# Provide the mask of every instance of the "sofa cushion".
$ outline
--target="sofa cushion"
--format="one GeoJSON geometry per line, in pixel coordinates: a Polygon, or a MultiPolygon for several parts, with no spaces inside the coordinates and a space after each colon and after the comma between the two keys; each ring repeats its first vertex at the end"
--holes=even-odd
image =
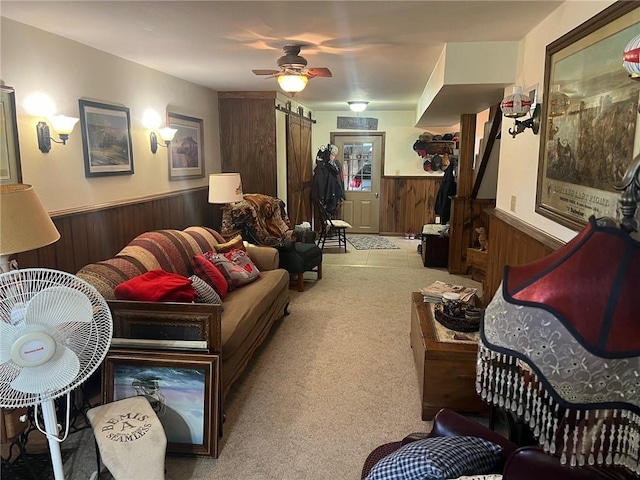
{"type": "Polygon", "coordinates": [[[223,363],[232,358],[232,363],[247,361],[243,358],[246,342],[253,342],[262,335],[265,327],[276,316],[281,316],[283,305],[278,301],[283,295],[288,296],[289,288],[289,275],[285,270],[278,269],[262,272],[256,280],[247,285],[230,292],[224,302],[224,311],[222,315],[222,357],[223,363]]]}
{"type": "Polygon", "coordinates": [[[202,255],[199,254],[194,256],[192,263],[192,267],[195,274],[196,275],[205,281],[217,291],[223,301],[224,300],[229,290],[228,282],[222,273],[209,259],[202,255]]]}
{"type": "Polygon", "coordinates": [[[150,271],[126,281],[118,285],[115,290],[115,297],[120,300],[154,301],[161,302],[167,301],[186,302],[190,303],[194,301],[197,295],[190,279],[180,275],[171,273],[159,269],[150,271]]]}
{"type": "Polygon", "coordinates": [[[211,286],[205,281],[196,275],[195,274],[188,278],[192,281],[192,285],[196,292],[197,293],[196,302],[203,303],[218,304],[222,304],[222,300],[220,296],[212,286],[211,286]]]}
{"type": "Polygon", "coordinates": [[[448,478],[455,478],[463,475],[488,473],[497,464],[503,447],[481,438],[469,436],[455,436],[453,437],[429,437],[406,444],[393,453],[382,459],[374,466],[367,477],[367,480],[438,480],[448,478]]]}
{"type": "Polygon", "coordinates": [[[225,253],[235,249],[246,250],[244,245],[242,235],[238,235],[233,238],[225,243],[219,244],[214,245],[214,250],[218,253],[225,253]]]}

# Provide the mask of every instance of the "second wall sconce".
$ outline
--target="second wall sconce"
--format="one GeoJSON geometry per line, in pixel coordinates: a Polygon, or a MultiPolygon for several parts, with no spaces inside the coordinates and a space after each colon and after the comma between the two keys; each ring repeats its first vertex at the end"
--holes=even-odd
{"type": "Polygon", "coordinates": [[[170,144],[178,130],[173,128],[167,127],[162,128],[157,130],[157,131],[161,139],[164,143],[164,145],[158,143],[158,141],[156,133],[152,131],[150,134],[150,144],[151,152],[155,154],[157,151],[158,145],[168,148],[170,144]]]}
{"type": "Polygon", "coordinates": [[[47,123],[43,121],[38,122],[37,127],[38,148],[44,153],[48,153],[51,148],[51,142],[59,143],[65,145],[79,118],[69,117],[62,115],[48,117],[54,130],[58,133],[60,140],[56,140],[50,136],[50,129],[47,123]]]}
{"type": "Polygon", "coordinates": [[[540,126],[540,119],[541,113],[540,104],[537,104],[530,118],[522,121],[517,119],[526,115],[530,112],[532,101],[527,95],[523,94],[520,86],[515,86],[513,94],[508,96],[503,99],[500,105],[502,112],[505,117],[514,119],[514,128],[509,128],[509,134],[514,138],[519,134],[523,132],[528,128],[532,129],[534,136],[538,134],[540,126]]]}

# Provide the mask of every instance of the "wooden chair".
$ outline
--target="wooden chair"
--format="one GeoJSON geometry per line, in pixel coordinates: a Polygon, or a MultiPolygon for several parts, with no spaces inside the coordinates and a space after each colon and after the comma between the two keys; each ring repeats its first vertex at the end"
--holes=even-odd
{"type": "Polygon", "coordinates": [[[325,246],[325,245],[332,246],[336,246],[340,249],[344,249],[345,254],[347,251],[347,242],[346,233],[347,229],[352,227],[349,223],[343,220],[333,218],[327,211],[323,203],[321,202],[315,202],[319,212],[322,224],[317,244],[323,251],[325,246]]]}

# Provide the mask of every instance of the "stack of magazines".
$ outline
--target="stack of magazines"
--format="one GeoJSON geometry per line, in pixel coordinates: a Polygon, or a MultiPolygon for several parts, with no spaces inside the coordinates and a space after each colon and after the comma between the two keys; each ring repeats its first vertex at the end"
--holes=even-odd
{"type": "Polygon", "coordinates": [[[439,281],[436,281],[429,286],[421,288],[421,292],[423,296],[424,302],[430,302],[437,303],[442,302],[442,294],[448,292],[460,294],[460,301],[468,303],[473,303],[474,297],[477,293],[477,289],[475,288],[452,284],[439,281]]]}

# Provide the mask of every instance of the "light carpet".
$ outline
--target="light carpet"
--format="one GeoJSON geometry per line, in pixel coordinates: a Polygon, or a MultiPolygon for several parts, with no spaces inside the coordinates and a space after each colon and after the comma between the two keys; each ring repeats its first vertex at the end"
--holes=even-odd
{"type": "Polygon", "coordinates": [[[384,237],[372,235],[350,234],[347,238],[348,241],[355,249],[360,250],[385,249],[399,249],[400,247],[384,237]]]}
{"type": "MultiPolygon", "coordinates": [[[[422,421],[417,377],[409,341],[410,321],[410,293],[439,280],[479,288],[477,282],[438,270],[425,268],[324,265],[322,280],[306,282],[305,292],[291,291],[290,315],[277,322],[243,375],[234,385],[226,402],[226,419],[219,459],[167,456],[167,480],[303,480],[358,480],[365,457],[378,445],[400,439],[411,432],[428,431],[431,423],[422,421]]],[[[63,443],[66,480],[86,480],[95,468],[93,438],[90,431],[83,431],[63,443]]]]}

